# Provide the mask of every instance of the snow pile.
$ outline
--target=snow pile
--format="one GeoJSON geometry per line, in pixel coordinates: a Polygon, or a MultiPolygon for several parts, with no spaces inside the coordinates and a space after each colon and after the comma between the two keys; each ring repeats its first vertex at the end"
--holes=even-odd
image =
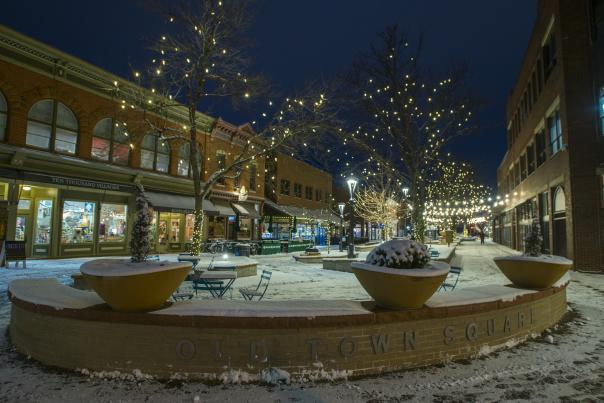
{"type": "Polygon", "coordinates": [[[366,259],[366,263],[372,265],[392,268],[405,269],[424,268],[430,259],[426,246],[415,241],[411,240],[400,240],[396,239],[385,242],[374,249],[370,252],[366,259]]]}

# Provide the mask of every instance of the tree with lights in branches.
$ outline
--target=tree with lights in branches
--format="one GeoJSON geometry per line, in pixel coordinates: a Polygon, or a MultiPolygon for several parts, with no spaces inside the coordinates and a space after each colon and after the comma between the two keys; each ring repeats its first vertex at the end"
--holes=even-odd
{"type": "Polygon", "coordinates": [[[215,185],[227,178],[237,178],[248,165],[270,154],[298,136],[314,135],[320,133],[332,118],[326,109],[326,98],[323,92],[314,88],[307,89],[302,95],[285,99],[281,102],[266,101],[266,111],[261,113],[262,122],[254,122],[251,128],[230,133],[230,142],[238,148],[237,155],[220,166],[215,166],[204,156],[200,145],[204,137],[212,133],[219,121],[197,112],[201,109],[209,110],[216,100],[226,99],[236,104],[256,98],[266,86],[266,81],[260,76],[247,74],[250,64],[246,51],[245,31],[251,22],[250,3],[236,0],[185,0],[167,5],[161,12],[167,21],[167,28],[152,49],[156,54],[148,71],[133,73],[138,86],[115,82],[111,93],[121,101],[119,124],[127,125],[130,131],[145,131],[177,144],[188,144],[189,150],[189,165],[194,188],[195,210],[192,251],[195,255],[201,252],[203,241],[203,200],[207,198],[215,185]]]}
{"type": "Polygon", "coordinates": [[[370,223],[383,224],[382,239],[385,241],[391,238],[393,230],[398,220],[399,204],[394,198],[394,194],[383,188],[380,189],[374,186],[361,188],[355,195],[355,214],[370,223]]]}
{"type": "Polygon", "coordinates": [[[427,179],[426,194],[426,202],[424,213],[427,222],[443,229],[453,229],[456,224],[461,222],[465,223],[478,214],[487,214],[491,211],[488,199],[491,193],[489,188],[477,182],[475,173],[470,163],[456,161],[448,154],[447,157],[437,162],[427,179]]]}
{"type": "Polygon", "coordinates": [[[345,76],[342,97],[348,116],[354,116],[360,123],[352,130],[341,129],[335,133],[344,149],[338,153],[337,159],[346,160],[343,175],[358,173],[361,166],[363,177],[367,180],[374,176],[376,171],[387,173],[393,182],[400,186],[408,186],[410,190],[409,198],[414,238],[422,241],[426,227],[424,209],[427,198],[427,179],[443,156],[443,150],[454,138],[469,133],[472,103],[465,90],[463,69],[456,70],[439,79],[434,78],[426,72],[421,63],[422,39],[418,40],[415,46],[410,45],[407,36],[395,26],[386,29],[379,37],[379,41],[371,47],[370,52],[360,57],[345,76]]]}

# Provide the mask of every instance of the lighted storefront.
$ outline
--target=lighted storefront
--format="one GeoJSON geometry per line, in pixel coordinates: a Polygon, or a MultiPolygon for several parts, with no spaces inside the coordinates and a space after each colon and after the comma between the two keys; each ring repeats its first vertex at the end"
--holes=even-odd
{"type": "MultiPolygon", "coordinates": [[[[80,182],[92,188],[87,188],[68,185],[56,185],[35,181],[14,181],[0,182],[0,198],[8,201],[7,210],[7,218],[8,236],[16,240],[26,242],[26,255],[32,257],[56,257],[125,254],[127,250],[127,245],[132,197],[131,193],[96,189],[93,187],[102,187],[100,183],[87,181],[80,182]],[[10,208],[16,204],[16,211],[10,208]]],[[[35,179],[47,179],[51,183],[53,178],[37,175],[35,179]]],[[[65,178],[55,178],[55,182],[62,182],[65,178]]]]}

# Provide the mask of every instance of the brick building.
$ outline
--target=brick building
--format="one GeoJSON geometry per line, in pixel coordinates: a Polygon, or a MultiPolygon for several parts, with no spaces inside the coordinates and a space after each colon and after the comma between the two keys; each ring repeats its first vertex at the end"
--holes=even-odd
{"type": "Polygon", "coordinates": [[[577,270],[604,271],[603,196],[604,148],[604,0],[539,0],[537,18],[516,83],[507,100],[507,152],[497,171],[499,198],[494,209],[493,235],[496,241],[519,250],[523,250],[523,239],[532,222],[538,219],[544,238],[544,252],[568,257],[574,259],[577,270]]]}
{"type": "Polygon", "coordinates": [[[336,206],[334,209],[332,190],[333,177],[328,173],[282,153],[276,153],[267,163],[266,184],[265,221],[263,237],[278,239],[292,239],[311,240],[318,244],[326,244],[331,226],[332,236],[334,232],[333,224],[340,224],[336,206]],[[271,224],[271,232],[269,232],[269,220],[271,224]]]}
{"type": "MultiPolygon", "coordinates": [[[[116,113],[120,105],[106,89],[114,85],[133,85],[124,80],[85,62],[0,25],[0,201],[0,236],[4,239],[26,241],[27,256],[52,257],[122,254],[127,253],[131,223],[134,217],[134,183],[143,183],[154,210],[153,233],[155,250],[159,252],[183,251],[192,238],[194,200],[187,144],[177,139],[168,142],[148,132],[117,124],[116,113]]],[[[247,165],[238,179],[227,179],[216,187],[203,206],[208,218],[205,228],[208,238],[257,239],[264,195],[264,159],[247,165]]],[[[198,113],[200,125],[208,130],[198,132],[198,143],[203,154],[202,181],[237,155],[240,145],[234,138],[245,138],[252,129],[248,126],[235,126],[219,119],[215,120],[198,113]]],[[[170,121],[180,125],[186,123],[186,111],[183,107],[183,115],[170,116],[170,121]]]]}

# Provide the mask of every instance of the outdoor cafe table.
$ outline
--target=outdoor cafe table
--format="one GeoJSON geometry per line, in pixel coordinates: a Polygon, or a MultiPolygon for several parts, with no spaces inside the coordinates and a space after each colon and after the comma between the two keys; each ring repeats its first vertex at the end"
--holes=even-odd
{"type": "Polygon", "coordinates": [[[237,278],[237,273],[234,271],[222,271],[216,270],[214,271],[207,271],[203,272],[197,276],[195,280],[205,285],[214,298],[222,298],[226,292],[230,289],[232,285],[237,278]],[[222,287],[218,289],[213,287],[212,281],[222,281],[226,279],[226,284],[222,287]]]}
{"type": "Polygon", "coordinates": [[[186,254],[182,254],[178,256],[177,260],[180,262],[191,262],[192,264],[192,269],[195,270],[201,258],[201,256],[188,255],[186,254]]]}

